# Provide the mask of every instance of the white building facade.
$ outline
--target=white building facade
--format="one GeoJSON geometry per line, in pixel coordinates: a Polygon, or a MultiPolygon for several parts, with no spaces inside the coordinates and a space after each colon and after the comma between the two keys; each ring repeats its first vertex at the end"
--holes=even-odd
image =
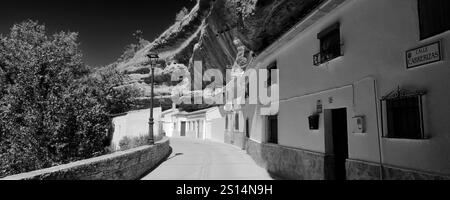
{"type": "Polygon", "coordinates": [[[170,110],[168,110],[162,113],[163,128],[166,136],[171,137],[181,137],[204,140],[212,140],[220,142],[224,142],[224,118],[223,113],[219,107],[215,107],[197,111],[191,112],[181,112],[174,107],[170,110]]]}
{"type": "MultiPolygon", "coordinates": [[[[273,116],[263,116],[258,113],[262,105],[245,105],[238,122],[249,124],[237,132],[250,132],[243,138],[249,138],[243,146],[256,161],[277,176],[292,179],[448,179],[450,174],[450,89],[450,64],[448,60],[450,53],[450,29],[448,13],[450,9],[449,1],[443,0],[432,1],[423,0],[328,0],[257,57],[249,69],[278,69],[280,94],[280,108],[278,114],[273,116]]],[[[235,113],[229,113],[234,119],[235,113]]]]}

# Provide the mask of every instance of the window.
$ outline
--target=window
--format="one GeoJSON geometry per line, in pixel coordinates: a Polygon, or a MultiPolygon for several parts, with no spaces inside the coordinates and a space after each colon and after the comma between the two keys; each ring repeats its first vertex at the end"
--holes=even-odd
{"type": "Polygon", "coordinates": [[[268,119],[268,143],[278,144],[278,115],[274,115],[276,116],[269,116],[268,119]]]}
{"type": "Polygon", "coordinates": [[[444,32],[450,30],[450,1],[446,0],[418,0],[419,17],[420,29],[420,35],[421,39],[425,39],[436,35],[444,32]]]}
{"type": "Polygon", "coordinates": [[[272,70],[274,70],[278,69],[277,64],[277,62],[275,62],[273,63],[267,67],[268,74],[267,77],[268,77],[267,80],[267,86],[270,87],[273,83],[274,85],[273,80],[274,82],[274,77],[272,77],[272,70]]]}
{"type": "Polygon", "coordinates": [[[239,122],[239,114],[235,114],[235,130],[238,131],[239,131],[239,125],[240,127],[239,122]]]}
{"type": "Polygon", "coordinates": [[[341,50],[340,28],[340,23],[337,23],[329,27],[320,33],[317,36],[320,41],[320,52],[317,54],[313,56],[314,65],[318,66],[319,65],[327,62],[341,56],[342,55],[341,50]]]}
{"type": "Polygon", "coordinates": [[[424,139],[425,137],[424,132],[423,117],[422,100],[422,96],[426,93],[422,92],[408,93],[404,91],[399,90],[398,93],[393,96],[389,97],[384,97],[382,101],[385,103],[381,104],[386,107],[385,111],[386,115],[385,128],[386,132],[385,137],[391,138],[410,139],[424,139]]]}

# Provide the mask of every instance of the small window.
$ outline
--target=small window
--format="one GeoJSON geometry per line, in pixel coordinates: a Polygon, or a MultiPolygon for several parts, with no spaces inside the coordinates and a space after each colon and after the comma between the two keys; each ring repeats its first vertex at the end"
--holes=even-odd
{"type": "Polygon", "coordinates": [[[419,17],[420,29],[420,35],[421,39],[425,39],[436,35],[444,32],[450,30],[450,0],[418,0],[419,17]]]}
{"type": "Polygon", "coordinates": [[[268,143],[277,144],[278,144],[278,115],[274,115],[276,116],[269,116],[268,119],[268,143]]]}
{"type": "Polygon", "coordinates": [[[329,27],[320,33],[317,36],[320,41],[320,52],[317,54],[313,56],[314,64],[314,65],[318,66],[319,65],[327,62],[341,56],[342,55],[341,50],[340,28],[340,23],[337,23],[329,27]]]}
{"type": "Polygon", "coordinates": [[[275,62],[273,63],[267,67],[268,74],[267,77],[268,77],[267,80],[267,86],[269,87],[277,80],[274,80],[274,77],[272,77],[272,70],[274,70],[278,69],[277,64],[277,62],[275,62]]]}
{"type": "Polygon", "coordinates": [[[235,130],[238,131],[239,131],[240,126],[239,123],[239,114],[235,114],[235,130]]]}
{"type": "Polygon", "coordinates": [[[423,118],[422,98],[425,93],[423,92],[419,92],[409,93],[403,90],[399,90],[393,97],[387,97],[383,98],[383,104],[385,108],[386,119],[385,124],[386,125],[385,129],[387,132],[384,137],[390,138],[411,139],[425,139],[424,131],[423,118]]]}

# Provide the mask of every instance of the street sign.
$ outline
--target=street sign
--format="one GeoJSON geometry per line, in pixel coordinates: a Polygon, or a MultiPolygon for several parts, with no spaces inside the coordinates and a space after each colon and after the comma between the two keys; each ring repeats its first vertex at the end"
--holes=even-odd
{"type": "Polygon", "coordinates": [[[408,51],[406,53],[407,68],[409,69],[429,64],[441,61],[442,60],[441,43],[442,42],[438,41],[433,43],[422,46],[408,51]]]}

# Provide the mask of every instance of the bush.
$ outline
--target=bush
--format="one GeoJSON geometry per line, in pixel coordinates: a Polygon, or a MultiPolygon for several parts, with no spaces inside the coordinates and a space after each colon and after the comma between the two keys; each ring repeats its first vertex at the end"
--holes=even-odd
{"type": "MultiPolygon", "coordinates": [[[[140,136],[131,138],[127,136],[122,139],[119,143],[120,150],[123,151],[139,147],[143,146],[148,145],[148,141],[149,137],[148,135],[142,135],[140,136]]],[[[156,142],[162,140],[164,136],[162,135],[155,135],[154,140],[156,142]]]]}
{"type": "Polygon", "coordinates": [[[133,140],[129,137],[125,137],[119,142],[119,146],[121,150],[125,150],[133,148],[133,143],[132,145],[133,140]]]}

